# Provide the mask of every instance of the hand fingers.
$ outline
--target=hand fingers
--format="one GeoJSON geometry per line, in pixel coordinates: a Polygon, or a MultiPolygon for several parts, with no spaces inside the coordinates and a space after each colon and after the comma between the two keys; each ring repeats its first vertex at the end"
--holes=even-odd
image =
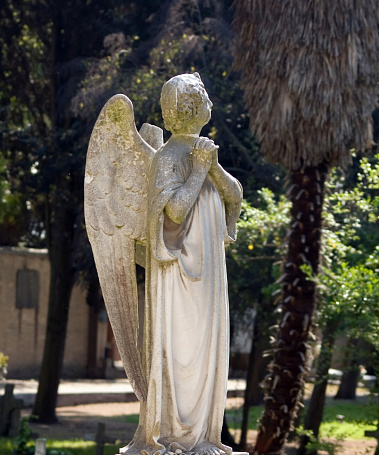
{"type": "Polygon", "coordinates": [[[193,147],[197,149],[201,149],[205,150],[212,151],[219,148],[218,146],[214,144],[214,141],[206,137],[199,137],[194,143],[193,147]]]}
{"type": "Polygon", "coordinates": [[[208,148],[210,140],[207,138],[203,137],[199,137],[194,143],[194,148],[199,149],[204,149],[208,148]]]}

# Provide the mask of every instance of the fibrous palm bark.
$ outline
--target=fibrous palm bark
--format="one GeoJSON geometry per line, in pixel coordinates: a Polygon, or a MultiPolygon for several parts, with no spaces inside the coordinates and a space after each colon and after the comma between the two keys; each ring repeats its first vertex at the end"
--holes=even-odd
{"type": "Polygon", "coordinates": [[[306,2],[291,0],[235,0],[235,25],[237,32],[236,61],[241,70],[246,102],[249,108],[251,127],[261,144],[261,150],[270,161],[283,164],[289,172],[289,195],[292,205],[287,255],[283,263],[282,289],[280,299],[282,314],[277,333],[269,375],[266,381],[265,407],[255,448],[255,454],[279,454],[290,429],[302,387],[306,370],[307,345],[316,301],[315,285],[308,277],[308,273],[314,276],[318,273],[321,240],[322,212],[325,179],[330,166],[349,164],[351,148],[364,149],[372,144],[371,113],[375,106],[378,76],[377,59],[379,52],[379,5],[376,0],[310,0],[306,2]]]}
{"type": "Polygon", "coordinates": [[[315,305],[315,283],[308,279],[307,273],[302,270],[302,266],[307,265],[313,273],[317,273],[319,262],[323,193],[327,167],[323,163],[314,167],[307,167],[290,173],[291,185],[288,192],[292,204],[291,215],[291,227],[288,237],[288,250],[283,266],[283,273],[280,282],[282,288],[280,302],[282,309],[282,315],[273,349],[273,360],[270,365],[270,373],[265,382],[265,411],[260,422],[260,430],[255,449],[257,453],[279,453],[290,430],[291,425],[303,386],[308,346],[307,343],[315,305]]]}

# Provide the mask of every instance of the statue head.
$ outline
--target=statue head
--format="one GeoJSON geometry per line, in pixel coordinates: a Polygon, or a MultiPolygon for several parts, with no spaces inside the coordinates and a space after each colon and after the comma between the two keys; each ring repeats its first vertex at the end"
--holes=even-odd
{"type": "Polygon", "coordinates": [[[161,96],[161,103],[162,113],[166,129],[173,133],[187,133],[197,126],[201,128],[210,120],[210,109],[212,105],[200,77],[198,73],[192,74],[184,74],[173,77],[163,85],[161,96]]]}

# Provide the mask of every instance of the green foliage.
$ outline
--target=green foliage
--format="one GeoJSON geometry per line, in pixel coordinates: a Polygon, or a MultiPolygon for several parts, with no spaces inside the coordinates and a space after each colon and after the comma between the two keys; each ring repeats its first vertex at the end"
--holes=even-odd
{"type": "Polygon", "coordinates": [[[2,438],[4,437],[0,438],[0,455],[5,455],[12,454],[14,448],[12,439],[8,438],[2,438]]]}
{"type": "Polygon", "coordinates": [[[31,436],[32,432],[29,425],[29,422],[31,418],[30,416],[21,419],[20,427],[18,436],[14,439],[14,455],[29,455],[30,451],[31,440],[31,436]]]}
{"type": "Polygon", "coordinates": [[[27,207],[24,195],[19,191],[12,190],[12,186],[10,182],[7,170],[8,162],[0,151],[0,235],[2,246],[11,245],[15,245],[20,238],[26,223],[26,218],[27,207]]]}
{"type": "Polygon", "coordinates": [[[379,242],[379,233],[375,226],[379,216],[379,161],[379,155],[368,157],[356,158],[356,162],[349,176],[336,169],[332,173],[327,184],[329,193],[325,203],[325,209],[324,213],[325,223],[323,249],[323,253],[327,266],[331,267],[332,263],[337,264],[344,260],[353,265],[365,263],[367,257],[374,252],[379,242]]]}
{"type": "MultiPolygon", "coordinates": [[[[16,455],[34,455],[35,451],[35,442],[31,439],[32,431],[29,426],[29,422],[34,416],[29,416],[21,419],[20,428],[18,436],[14,439],[13,444],[14,449],[13,454],[16,455]]],[[[52,445],[49,441],[47,445],[46,455],[75,455],[77,454],[66,449],[66,447],[70,447],[68,444],[68,446],[63,443],[56,445],[53,441],[52,445]]],[[[0,451],[1,449],[1,444],[2,440],[0,440],[0,451]]]]}
{"type": "MultiPolygon", "coordinates": [[[[254,247],[259,249],[259,254],[264,254],[266,248],[273,248],[274,251],[278,251],[281,247],[284,234],[289,221],[288,213],[290,205],[285,197],[281,196],[276,200],[273,192],[266,188],[258,191],[255,200],[257,207],[252,207],[248,202],[244,201],[240,218],[238,222],[239,239],[238,244],[244,247],[248,244],[248,250],[252,251],[254,247]]],[[[247,255],[243,259],[249,262],[249,256],[247,255]]]]}
{"type": "Polygon", "coordinates": [[[365,439],[365,431],[371,431],[376,429],[378,420],[377,407],[377,403],[370,403],[362,404],[344,401],[338,402],[332,404],[327,403],[324,409],[323,418],[320,428],[319,438],[315,438],[311,430],[306,430],[301,426],[295,431],[299,436],[306,435],[310,438],[307,448],[309,451],[318,450],[322,450],[332,455],[341,450],[341,442],[346,439],[350,439],[361,440],[365,439]]]}
{"type": "MultiPolygon", "coordinates": [[[[320,439],[331,438],[343,440],[344,439],[364,439],[364,432],[367,430],[375,430],[378,420],[376,403],[370,403],[362,404],[342,401],[338,402],[326,403],[322,423],[320,429],[320,439]]],[[[226,411],[226,416],[229,427],[233,429],[239,429],[241,424],[242,416],[242,408],[231,409],[226,411]]],[[[258,426],[258,421],[261,415],[263,408],[262,406],[255,406],[250,408],[249,413],[249,429],[257,430],[258,426]]],[[[306,431],[300,426],[297,432],[300,433],[306,431]]]]}
{"type": "Polygon", "coordinates": [[[9,357],[2,352],[0,352],[0,368],[6,368],[8,364],[9,357]]]}
{"type": "MultiPolygon", "coordinates": [[[[47,447],[46,454],[49,455],[96,455],[96,443],[91,441],[77,440],[62,440],[48,439],[46,446],[47,447]]],[[[14,446],[11,438],[0,438],[0,455],[8,455],[13,453],[14,446]]],[[[119,451],[120,444],[105,444],[103,454],[106,455],[113,455],[119,451]]],[[[34,455],[34,445],[32,444],[27,446],[27,455],[34,455]]]]}
{"type": "Polygon", "coordinates": [[[0,155],[0,224],[3,223],[6,218],[13,223],[17,219],[21,212],[21,195],[17,193],[12,193],[10,184],[5,175],[6,161],[4,157],[0,155]]]}
{"type": "Polygon", "coordinates": [[[349,266],[347,262],[342,262],[336,270],[325,273],[321,276],[320,283],[320,295],[322,299],[322,321],[333,317],[337,317],[341,319],[341,327],[345,330],[350,330],[351,334],[359,335],[361,331],[362,325],[366,327],[370,327],[370,322],[379,317],[379,310],[377,304],[379,297],[379,279],[375,271],[364,266],[365,265],[349,266]]]}
{"type": "Polygon", "coordinates": [[[350,176],[334,169],[328,182],[329,192],[326,200],[324,214],[322,269],[317,281],[320,299],[319,311],[320,311],[319,323],[323,326],[332,320],[339,321],[339,332],[351,339],[362,339],[370,346],[375,347],[362,353],[361,358],[373,366],[378,363],[377,355],[379,351],[379,309],[377,303],[379,299],[379,278],[377,273],[379,261],[379,232],[377,228],[379,213],[379,155],[356,158],[350,176]]]}
{"type": "Polygon", "coordinates": [[[74,113],[81,119],[92,125],[98,112],[106,100],[116,93],[125,93],[133,101],[137,125],[147,122],[163,127],[159,103],[161,87],[170,77],[177,74],[196,71],[200,73],[214,106],[211,123],[204,128],[203,135],[210,135],[220,147],[219,152],[219,161],[241,179],[247,195],[261,187],[263,182],[278,189],[278,170],[266,164],[261,172],[251,173],[258,164],[262,163],[258,147],[248,128],[248,118],[244,108],[242,92],[239,86],[238,73],[232,70],[233,53],[230,14],[225,5],[212,1],[214,7],[204,7],[200,4],[195,8],[184,1],[178,5],[168,2],[159,26],[159,33],[147,43],[141,39],[141,33],[136,34],[116,33],[109,35],[109,42],[102,58],[86,60],[86,76],[80,81],[79,90],[72,102],[74,113]],[[135,59],[139,59],[139,64],[135,65],[135,59]],[[176,27],[179,22],[184,27],[176,27]]]}
{"type": "MultiPolygon", "coordinates": [[[[47,455],[96,455],[96,443],[91,441],[77,440],[52,440],[48,439],[47,442],[47,455]]],[[[105,444],[103,452],[103,455],[113,455],[119,451],[120,445],[110,444],[105,444]]]]}
{"type": "MultiPolygon", "coordinates": [[[[296,433],[299,437],[303,436],[307,436],[309,439],[307,445],[306,444],[307,453],[318,453],[319,450],[325,452],[330,455],[334,455],[339,452],[342,446],[341,443],[344,438],[336,437],[337,441],[328,441],[324,439],[320,438],[316,438],[313,434],[312,430],[306,430],[302,427],[296,428],[296,433]]],[[[330,437],[333,437],[333,431],[330,435],[330,437]]]]}
{"type": "Polygon", "coordinates": [[[321,437],[332,437],[336,438],[340,437],[346,439],[363,439],[365,430],[375,430],[377,425],[378,418],[377,407],[377,403],[369,403],[363,404],[350,402],[338,401],[334,403],[326,405],[323,416],[323,422],[320,428],[320,433],[321,437]]]}
{"type": "Polygon", "coordinates": [[[266,188],[257,191],[254,208],[248,201],[243,201],[241,217],[238,222],[238,233],[237,242],[228,246],[227,251],[227,261],[228,269],[230,302],[233,315],[241,319],[246,310],[259,302],[257,309],[262,312],[267,311],[267,306],[272,306],[272,293],[275,288],[273,284],[279,273],[277,263],[283,252],[283,240],[287,230],[289,204],[283,195],[276,199],[272,191],[266,188]]]}

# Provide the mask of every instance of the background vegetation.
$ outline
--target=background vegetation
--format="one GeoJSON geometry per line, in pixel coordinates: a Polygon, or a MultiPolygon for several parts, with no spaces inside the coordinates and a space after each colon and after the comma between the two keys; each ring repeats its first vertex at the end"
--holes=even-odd
{"type": "MultiPolygon", "coordinates": [[[[249,129],[249,117],[244,104],[239,72],[233,67],[235,35],[232,25],[232,1],[151,0],[143,2],[119,2],[115,0],[62,1],[58,0],[5,0],[0,12],[0,47],[2,66],[0,84],[0,244],[48,248],[52,269],[50,289],[48,333],[35,412],[43,422],[54,421],[56,396],[62,363],[69,301],[73,284],[79,279],[91,288],[99,286],[83,224],[83,179],[86,150],[92,127],[102,106],[111,95],[122,92],[132,99],[135,108],[137,127],[146,121],[163,127],[159,105],[160,88],[167,79],[176,74],[196,71],[200,73],[214,105],[212,120],[203,132],[220,145],[220,163],[243,183],[245,200],[239,226],[239,240],[227,249],[232,328],[244,320],[254,326],[242,423],[242,443],[246,443],[246,436],[251,418],[249,408],[262,402],[263,395],[259,385],[266,374],[267,360],[262,354],[270,349],[270,338],[283,314],[280,303],[277,299],[281,273],[278,263],[285,253],[291,205],[285,197],[285,170],[263,160],[259,146],[249,129]]],[[[379,321],[378,299],[379,239],[379,156],[376,146],[363,152],[352,151],[352,165],[345,169],[332,170],[326,188],[323,218],[320,268],[316,276],[305,267],[302,271],[318,290],[318,329],[329,334],[321,348],[316,379],[318,384],[325,384],[336,338],[344,336],[347,348],[344,354],[346,390],[355,391],[361,364],[372,374],[378,373],[379,321]]],[[[379,109],[373,113],[375,141],[379,134],[379,109]]],[[[307,421],[317,422],[312,410],[307,421]]],[[[319,423],[309,427],[317,435],[319,423]]]]}

